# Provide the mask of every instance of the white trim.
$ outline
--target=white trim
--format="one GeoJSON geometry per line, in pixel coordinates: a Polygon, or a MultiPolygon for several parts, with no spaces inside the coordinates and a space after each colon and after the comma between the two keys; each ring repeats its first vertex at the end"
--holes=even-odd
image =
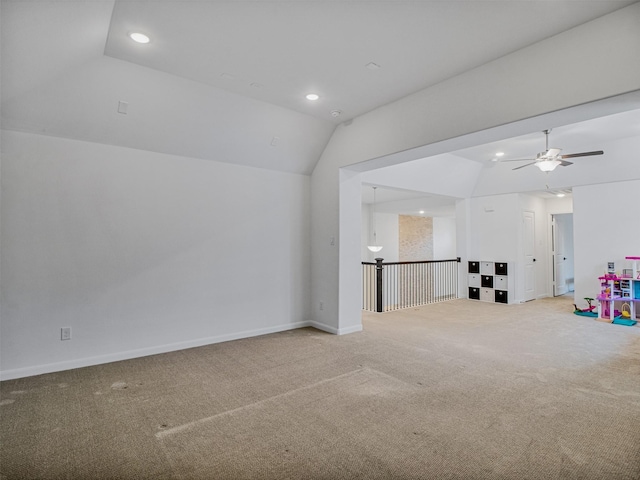
{"type": "Polygon", "coordinates": [[[325,332],[337,335],[342,335],[359,332],[363,330],[362,324],[360,324],[345,328],[338,328],[314,321],[309,322],[309,326],[325,332]]]}
{"type": "Polygon", "coordinates": [[[338,329],[338,335],[342,335],[354,333],[359,332],[363,330],[362,324],[358,324],[360,325],[355,325],[350,327],[342,328],[338,329]]]}
{"type": "Polygon", "coordinates": [[[332,326],[328,325],[315,321],[309,321],[309,326],[328,333],[335,334],[339,334],[339,330],[336,328],[332,326]]]}
{"type": "Polygon", "coordinates": [[[8,380],[84,367],[137,358],[152,355],[165,353],[246,338],[312,326],[321,330],[329,331],[320,324],[308,321],[294,323],[234,333],[151,347],[71,360],[2,371],[0,371],[0,381],[8,380]]]}
{"type": "Polygon", "coordinates": [[[309,322],[309,326],[328,333],[332,333],[335,335],[346,335],[350,333],[362,332],[362,323],[345,328],[337,328],[330,325],[326,325],[323,323],[312,321],[309,322]]]}

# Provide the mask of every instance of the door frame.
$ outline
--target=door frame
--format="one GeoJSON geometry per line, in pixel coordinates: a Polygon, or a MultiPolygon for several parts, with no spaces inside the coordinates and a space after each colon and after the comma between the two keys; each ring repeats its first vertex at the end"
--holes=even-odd
{"type": "Polygon", "coordinates": [[[564,280],[564,286],[559,280],[558,275],[559,255],[562,254],[564,259],[563,263],[566,259],[564,249],[564,241],[561,237],[562,229],[558,227],[561,222],[558,221],[557,214],[551,214],[551,241],[550,243],[552,259],[551,264],[551,270],[552,288],[551,295],[554,297],[563,295],[569,291],[566,285],[566,277],[563,264],[562,277],[560,280],[564,280]],[[562,253],[557,253],[559,249],[562,253]]]}
{"type": "MultiPolygon", "coordinates": [[[[549,212],[547,219],[547,235],[548,243],[547,241],[549,256],[549,268],[547,277],[547,287],[549,294],[549,296],[553,298],[555,296],[554,279],[555,259],[552,233],[553,217],[556,215],[573,214],[573,210],[569,211],[564,211],[560,210],[560,211],[549,212]]],[[[569,290],[566,294],[573,294],[574,290],[569,290]]]]}

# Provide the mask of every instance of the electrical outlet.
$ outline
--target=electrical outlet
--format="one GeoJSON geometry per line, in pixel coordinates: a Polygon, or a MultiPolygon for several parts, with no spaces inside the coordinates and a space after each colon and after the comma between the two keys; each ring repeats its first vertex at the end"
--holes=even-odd
{"type": "Polygon", "coordinates": [[[62,341],[71,339],[71,327],[62,327],[61,330],[61,339],[62,341]]]}
{"type": "Polygon", "coordinates": [[[323,302],[319,302],[319,310],[321,310],[322,311],[324,307],[323,302]]]}

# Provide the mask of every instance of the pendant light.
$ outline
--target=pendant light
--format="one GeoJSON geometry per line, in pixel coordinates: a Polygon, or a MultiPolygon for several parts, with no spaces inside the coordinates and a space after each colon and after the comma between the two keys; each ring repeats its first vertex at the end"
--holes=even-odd
{"type": "Polygon", "coordinates": [[[376,191],[377,187],[373,187],[373,207],[372,220],[373,240],[373,244],[366,247],[372,252],[378,252],[384,247],[377,245],[376,228],[376,191]]]}

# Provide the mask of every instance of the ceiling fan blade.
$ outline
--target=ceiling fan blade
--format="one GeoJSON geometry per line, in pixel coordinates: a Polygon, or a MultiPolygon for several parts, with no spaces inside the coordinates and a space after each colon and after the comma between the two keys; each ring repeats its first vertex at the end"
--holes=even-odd
{"type": "Polygon", "coordinates": [[[554,148],[550,148],[552,149],[548,149],[544,156],[548,158],[550,158],[558,156],[562,150],[563,149],[554,148]]]}
{"type": "Polygon", "coordinates": [[[568,166],[573,164],[573,162],[569,162],[564,160],[560,160],[560,165],[563,166],[568,166]]]}
{"type": "Polygon", "coordinates": [[[511,169],[513,170],[517,170],[528,166],[533,165],[538,162],[534,161],[532,162],[518,167],[511,169]]]}
{"type": "Polygon", "coordinates": [[[525,161],[527,161],[532,162],[536,160],[534,159],[528,158],[526,159],[512,159],[500,160],[500,163],[505,162],[525,161]]]}
{"type": "Polygon", "coordinates": [[[601,149],[600,151],[595,151],[578,153],[562,155],[560,156],[562,159],[579,157],[588,156],[601,155],[604,153],[601,149]]]}

